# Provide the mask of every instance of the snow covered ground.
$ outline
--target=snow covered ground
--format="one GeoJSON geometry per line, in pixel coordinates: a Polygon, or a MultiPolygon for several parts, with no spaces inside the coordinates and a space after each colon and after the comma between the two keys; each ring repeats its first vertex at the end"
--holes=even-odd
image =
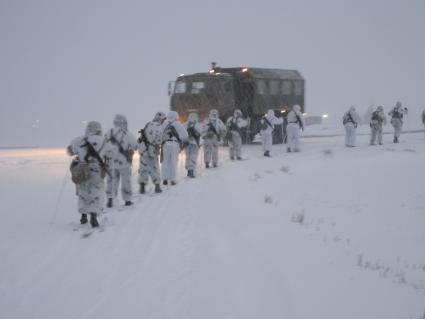
{"type": "Polygon", "coordinates": [[[69,158],[62,149],[0,150],[0,192],[1,206],[0,239],[0,318],[14,319],[101,318],[200,318],[204,319],[257,318],[356,318],[423,318],[425,309],[425,141],[423,133],[403,134],[399,145],[389,144],[391,137],[386,134],[384,146],[368,146],[368,136],[358,136],[358,148],[344,148],[342,136],[302,139],[302,153],[287,154],[283,145],[275,146],[272,159],[263,158],[260,145],[245,146],[243,150],[245,162],[229,162],[226,147],[221,150],[220,168],[207,170],[200,166],[198,179],[186,179],[181,163],[179,184],[159,194],[135,195],[135,205],[129,208],[119,207],[107,210],[101,220],[105,226],[105,232],[97,231],[87,238],[82,238],[87,230],[79,228],[74,189],[68,173],[69,158]]]}

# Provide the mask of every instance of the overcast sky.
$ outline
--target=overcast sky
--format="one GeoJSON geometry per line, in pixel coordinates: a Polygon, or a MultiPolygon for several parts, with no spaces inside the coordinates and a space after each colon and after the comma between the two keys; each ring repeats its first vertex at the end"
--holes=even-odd
{"type": "Polygon", "coordinates": [[[128,117],[130,128],[134,133],[153,117],[157,110],[169,110],[167,83],[178,75],[206,71],[214,60],[224,67],[241,66],[298,69],[306,80],[306,111],[311,114],[329,113],[336,118],[352,104],[362,111],[372,103],[383,104],[387,111],[398,99],[411,110],[411,116],[416,116],[425,106],[425,0],[319,0],[235,1],[227,0],[205,1],[166,1],[16,0],[0,0],[0,146],[15,145],[64,146],[75,136],[83,132],[85,120],[98,120],[107,128],[111,126],[114,114],[121,113],[128,117]]]}

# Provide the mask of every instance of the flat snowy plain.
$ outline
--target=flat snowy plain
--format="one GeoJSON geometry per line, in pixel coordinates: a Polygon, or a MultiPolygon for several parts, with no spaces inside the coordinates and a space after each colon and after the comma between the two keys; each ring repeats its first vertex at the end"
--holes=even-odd
{"type": "Polygon", "coordinates": [[[200,164],[197,179],[186,179],[183,164],[179,164],[180,178],[177,186],[165,188],[163,194],[155,195],[150,184],[147,195],[134,195],[135,206],[124,209],[121,201],[118,207],[106,210],[101,219],[105,231],[97,231],[87,238],[81,238],[89,229],[79,228],[74,187],[67,172],[70,159],[62,149],[0,150],[0,192],[1,206],[0,239],[0,318],[11,319],[104,318],[179,318],[220,319],[275,318],[378,319],[425,318],[425,141],[423,132],[402,135],[400,144],[392,144],[387,134],[383,146],[368,146],[369,136],[359,136],[357,148],[345,148],[342,136],[302,139],[302,152],[287,154],[284,145],[275,145],[270,159],[262,157],[261,145],[244,146],[244,162],[230,162],[227,148],[220,149],[221,162],[219,168],[206,170],[200,164]]]}

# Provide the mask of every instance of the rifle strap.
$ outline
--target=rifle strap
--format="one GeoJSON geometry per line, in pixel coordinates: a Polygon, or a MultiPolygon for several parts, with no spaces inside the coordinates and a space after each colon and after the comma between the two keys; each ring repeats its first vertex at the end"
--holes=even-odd
{"type": "Polygon", "coordinates": [[[113,129],[111,129],[110,134],[110,139],[109,139],[112,143],[117,145],[118,147],[119,152],[123,155],[128,162],[131,162],[131,158],[130,160],[128,153],[126,152],[121,144],[116,138],[113,133],[113,129]]]}
{"type": "Polygon", "coordinates": [[[269,120],[264,116],[265,117],[263,117],[266,123],[269,127],[273,129],[273,127],[269,120]]]}

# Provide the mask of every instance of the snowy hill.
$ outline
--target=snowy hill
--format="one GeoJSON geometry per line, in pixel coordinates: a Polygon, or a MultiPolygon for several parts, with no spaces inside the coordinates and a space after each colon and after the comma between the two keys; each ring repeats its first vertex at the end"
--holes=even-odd
{"type": "Polygon", "coordinates": [[[343,147],[343,136],[302,139],[302,153],[287,154],[283,145],[275,146],[272,159],[264,158],[259,144],[243,148],[244,162],[229,162],[226,148],[221,149],[221,166],[207,171],[200,164],[198,179],[186,179],[181,163],[179,184],[165,189],[162,194],[136,195],[134,207],[108,209],[101,219],[106,229],[83,239],[86,230],[79,227],[74,188],[67,173],[69,159],[63,150],[51,149],[0,151],[0,189],[2,208],[0,228],[0,318],[16,319],[85,318],[200,318],[205,319],[246,318],[356,318],[423,318],[425,309],[425,145],[424,134],[402,134],[402,143],[371,147],[367,145],[368,136],[359,136],[357,148],[350,149],[343,147]]]}

